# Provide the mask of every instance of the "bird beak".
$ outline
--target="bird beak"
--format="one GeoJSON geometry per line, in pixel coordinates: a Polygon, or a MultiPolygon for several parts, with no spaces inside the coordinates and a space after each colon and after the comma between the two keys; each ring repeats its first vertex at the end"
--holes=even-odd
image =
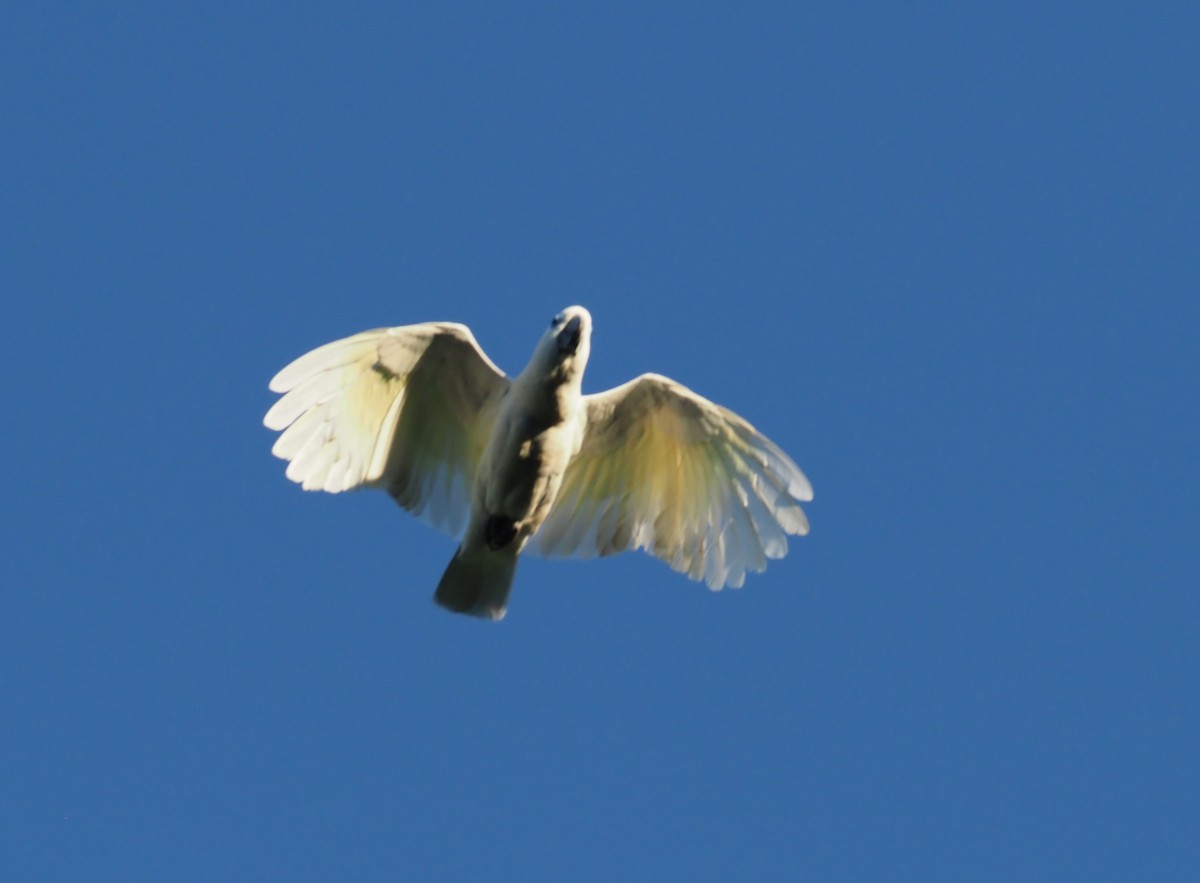
{"type": "Polygon", "coordinates": [[[578,348],[581,338],[581,318],[577,316],[571,319],[557,335],[557,344],[560,354],[569,355],[574,354],[578,348]]]}

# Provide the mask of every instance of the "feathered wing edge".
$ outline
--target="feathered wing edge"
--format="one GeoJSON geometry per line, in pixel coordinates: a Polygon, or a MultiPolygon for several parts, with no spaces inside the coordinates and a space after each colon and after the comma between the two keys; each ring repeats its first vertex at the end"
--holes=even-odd
{"type": "Polygon", "coordinates": [[[605,555],[629,549],[643,549],[694,580],[703,580],[713,589],[742,586],[746,571],[763,571],[768,559],[782,558],[788,550],[787,536],[807,534],[810,525],[799,503],[812,500],[811,484],[791,458],[744,419],[663,376],[644,375],[616,389],[584,398],[589,411],[589,426],[582,449],[569,468],[554,507],[535,538],[535,549],[552,557],[605,555]]]}
{"type": "Polygon", "coordinates": [[[284,394],[265,415],[264,425],[282,432],[271,452],[289,462],[287,477],[308,489],[335,493],[362,487],[383,487],[404,507],[437,528],[460,536],[468,515],[471,482],[494,415],[495,406],[510,382],[486,356],[465,326],[449,323],[427,323],[368,331],[324,345],[298,358],[272,378],[270,389],[284,394]]]}

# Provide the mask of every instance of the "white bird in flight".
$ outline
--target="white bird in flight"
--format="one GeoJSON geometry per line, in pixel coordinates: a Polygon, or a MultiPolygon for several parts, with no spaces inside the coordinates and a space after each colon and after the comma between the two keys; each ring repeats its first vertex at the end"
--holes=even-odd
{"type": "Polygon", "coordinates": [[[408,511],[462,541],[436,589],[435,601],[451,610],[495,620],[503,618],[519,554],[530,550],[552,557],[592,557],[641,548],[711,589],[742,585],[746,571],[763,571],[767,560],[785,556],[788,535],[805,535],[810,527],[799,502],[812,500],[811,484],[790,457],[741,417],[665,377],[649,373],[601,394],[582,395],[581,382],[590,352],[591,316],[585,308],[573,305],[555,316],[522,373],[511,380],[485,355],[466,325],[436,322],[372,330],[321,346],[292,362],[270,381],[270,390],[284,394],[265,415],[264,425],[281,433],[271,452],[289,462],[285,475],[305,489],[336,493],[363,487],[383,488],[408,511]]]}

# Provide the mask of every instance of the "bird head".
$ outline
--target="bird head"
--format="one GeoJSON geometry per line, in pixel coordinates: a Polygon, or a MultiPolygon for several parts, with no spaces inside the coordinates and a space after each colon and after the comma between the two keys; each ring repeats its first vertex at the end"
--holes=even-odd
{"type": "Polygon", "coordinates": [[[580,378],[586,365],[590,351],[591,315],[583,306],[570,306],[554,316],[535,353],[535,359],[545,368],[569,378],[580,378]]]}

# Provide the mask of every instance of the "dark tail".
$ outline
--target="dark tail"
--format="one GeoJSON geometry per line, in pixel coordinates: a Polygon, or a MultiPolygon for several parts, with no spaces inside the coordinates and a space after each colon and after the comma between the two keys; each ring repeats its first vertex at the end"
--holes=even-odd
{"type": "Polygon", "coordinates": [[[434,597],[437,603],[455,612],[496,620],[503,619],[518,557],[508,549],[494,551],[485,547],[467,550],[460,546],[441,578],[434,597]]]}

